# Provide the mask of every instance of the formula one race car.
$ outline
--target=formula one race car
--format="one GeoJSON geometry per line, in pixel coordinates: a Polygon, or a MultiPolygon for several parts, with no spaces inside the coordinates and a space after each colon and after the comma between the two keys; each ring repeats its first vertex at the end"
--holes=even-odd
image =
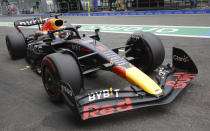
{"type": "Polygon", "coordinates": [[[81,35],[78,31],[79,25],[75,26],[69,25],[62,28],[64,21],[57,16],[46,18],[37,18],[22,20],[14,22],[15,27],[20,32],[17,34],[10,34],[6,36],[6,42],[9,53],[12,59],[24,58],[25,57],[31,64],[36,71],[42,75],[42,79],[46,92],[53,101],[60,101],[65,100],[75,114],[80,116],[84,120],[94,117],[106,115],[138,108],[167,104],[173,101],[176,97],[189,83],[198,73],[197,67],[188,55],[183,50],[173,47],[173,65],[162,65],[165,55],[165,53],[163,45],[159,38],[153,34],[146,32],[138,31],[133,33],[124,46],[112,49],[100,42],[100,38],[98,34],[99,29],[95,29],[95,34],[87,36],[85,34],[81,35]],[[103,70],[113,72],[128,82],[131,86],[119,88],[111,88],[86,90],[83,82],[84,76],[94,73],[99,70],[103,70]],[[39,32],[25,37],[18,26],[31,26],[33,25],[39,25],[39,32]],[[149,77],[146,73],[154,71],[155,70],[158,72],[155,80],[149,77]],[[120,49],[125,52],[120,53],[120,49]]]}

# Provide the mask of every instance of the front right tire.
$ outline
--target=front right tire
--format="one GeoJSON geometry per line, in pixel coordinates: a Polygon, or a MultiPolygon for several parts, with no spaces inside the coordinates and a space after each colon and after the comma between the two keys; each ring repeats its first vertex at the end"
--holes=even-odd
{"type": "Polygon", "coordinates": [[[134,33],[128,40],[126,44],[127,45],[132,45],[131,47],[127,47],[125,51],[130,50],[126,55],[126,57],[134,57],[134,60],[130,62],[145,73],[151,72],[157,68],[163,63],[165,56],[165,50],[163,45],[160,39],[155,35],[151,33],[147,32],[137,31],[138,32],[134,32],[134,33]]]}

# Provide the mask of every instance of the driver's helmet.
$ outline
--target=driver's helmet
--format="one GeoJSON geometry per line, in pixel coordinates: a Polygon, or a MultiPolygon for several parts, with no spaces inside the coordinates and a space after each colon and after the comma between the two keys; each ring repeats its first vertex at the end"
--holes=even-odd
{"type": "Polygon", "coordinates": [[[67,39],[69,37],[71,33],[69,31],[66,30],[58,32],[58,36],[63,39],[67,39]]]}

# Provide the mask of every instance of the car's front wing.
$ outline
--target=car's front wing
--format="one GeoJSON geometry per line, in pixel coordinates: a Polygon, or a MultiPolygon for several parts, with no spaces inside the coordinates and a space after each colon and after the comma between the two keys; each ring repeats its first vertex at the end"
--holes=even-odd
{"type": "Polygon", "coordinates": [[[134,109],[145,107],[161,105],[167,104],[173,101],[177,96],[190,82],[198,73],[197,69],[195,65],[191,59],[183,50],[177,48],[173,48],[173,68],[169,65],[160,67],[157,72],[156,80],[159,85],[163,91],[162,95],[156,96],[149,94],[142,90],[138,87],[134,86],[130,86],[125,88],[113,88],[85,91],[76,96],[71,93],[67,96],[66,89],[71,88],[69,84],[64,84],[62,89],[64,97],[70,107],[76,108],[77,114],[78,112],[83,120],[89,119],[90,118],[102,116],[134,109]]]}

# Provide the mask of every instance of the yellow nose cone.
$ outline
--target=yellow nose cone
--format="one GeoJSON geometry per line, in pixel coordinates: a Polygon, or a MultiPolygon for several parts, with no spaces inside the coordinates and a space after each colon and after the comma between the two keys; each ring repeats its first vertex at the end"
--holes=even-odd
{"type": "Polygon", "coordinates": [[[126,77],[127,81],[131,83],[132,85],[137,86],[146,92],[150,94],[158,96],[162,93],[162,89],[148,76],[140,70],[139,69],[135,67],[131,67],[131,68],[126,69],[126,77]]]}

